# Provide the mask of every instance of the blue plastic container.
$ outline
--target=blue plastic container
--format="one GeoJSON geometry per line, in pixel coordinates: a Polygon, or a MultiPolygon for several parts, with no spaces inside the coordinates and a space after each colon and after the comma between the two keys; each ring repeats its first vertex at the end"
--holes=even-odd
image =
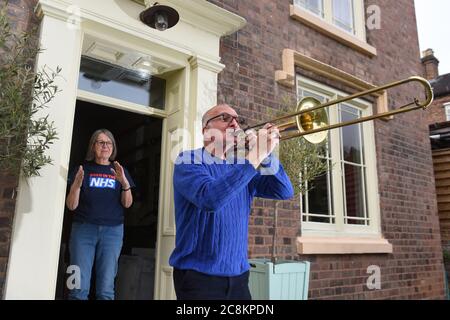
{"type": "Polygon", "coordinates": [[[274,264],[269,259],[251,259],[249,262],[251,266],[249,284],[252,299],[257,300],[307,300],[308,296],[310,267],[310,263],[306,261],[281,261],[274,264]]]}

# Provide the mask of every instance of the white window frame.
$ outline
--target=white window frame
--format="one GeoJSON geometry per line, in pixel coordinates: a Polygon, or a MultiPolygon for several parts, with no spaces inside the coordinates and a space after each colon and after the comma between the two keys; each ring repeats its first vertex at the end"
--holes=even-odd
{"type": "Polygon", "coordinates": [[[322,15],[318,15],[314,12],[306,8],[301,4],[301,0],[293,0],[293,5],[297,8],[312,14],[320,18],[327,23],[357,38],[362,41],[366,42],[365,14],[364,5],[364,0],[352,0],[353,18],[353,24],[352,33],[347,30],[334,23],[333,11],[333,7],[332,0],[322,0],[322,6],[323,10],[322,15]]]}
{"type": "Polygon", "coordinates": [[[450,121],[450,101],[449,103],[445,103],[444,106],[445,113],[446,119],[446,121],[450,121]]]}
{"type": "MultiPolygon", "coordinates": [[[[332,176],[332,192],[333,212],[329,214],[334,215],[335,223],[333,224],[329,223],[303,222],[303,206],[301,206],[301,226],[302,236],[349,237],[381,236],[380,215],[378,188],[378,181],[376,169],[376,153],[373,121],[368,121],[361,124],[363,128],[364,155],[366,170],[366,191],[365,195],[367,212],[371,222],[368,226],[362,225],[352,225],[344,224],[344,194],[341,161],[341,129],[335,129],[330,131],[331,156],[333,167],[331,172],[332,176]]],[[[297,75],[297,96],[300,97],[300,93],[302,89],[324,96],[329,99],[348,96],[348,94],[322,84],[299,75],[297,75]]],[[[360,109],[362,117],[372,115],[372,104],[360,99],[357,99],[345,104],[360,109]]],[[[329,109],[329,118],[331,123],[337,122],[339,112],[337,106],[331,106],[329,109]]]]}

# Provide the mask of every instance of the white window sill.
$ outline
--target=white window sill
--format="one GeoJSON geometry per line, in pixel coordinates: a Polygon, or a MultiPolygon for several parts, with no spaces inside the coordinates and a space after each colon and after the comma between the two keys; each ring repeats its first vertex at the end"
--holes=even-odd
{"type": "Polygon", "coordinates": [[[380,237],[376,238],[345,237],[330,237],[308,236],[297,237],[297,253],[302,254],[358,254],[381,253],[393,253],[393,246],[387,240],[380,237]]]}
{"type": "Polygon", "coordinates": [[[356,50],[372,57],[377,55],[377,49],[366,42],[348,33],[312,14],[307,11],[297,7],[298,6],[290,5],[290,16],[293,18],[328,36],[356,50]]]}

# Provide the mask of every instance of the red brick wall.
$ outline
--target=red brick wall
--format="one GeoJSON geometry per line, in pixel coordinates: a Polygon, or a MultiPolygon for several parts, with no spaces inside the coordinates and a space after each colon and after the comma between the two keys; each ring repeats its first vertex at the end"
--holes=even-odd
{"type": "Polygon", "coordinates": [[[423,52],[423,56],[421,60],[424,70],[424,75],[426,79],[431,80],[437,78],[439,75],[439,60],[434,56],[434,52],[432,49],[428,49],[423,52]]]}
{"type": "Polygon", "coordinates": [[[429,124],[433,124],[437,123],[446,122],[447,120],[446,118],[444,104],[446,103],[450,103],[450,95],[445,97],[440,97],[434,100],[432,104],[428,109],[426,113],[427,115],[427,123],[429,124]]]}
{"type": "MultiPolygon", "coordinates": [[[[0,172],[0,294],[2,298],[4,294],[4,288],[10,248],[12,226],[15,208],[15,190],[18,184],[18,178],[8,174],[0,172]]],[[[33,27],[38,25],[38,22],[33,12],[34,7],[38,0],[9,0],[8,11],[8,15],[10,18],[11,29],[18,33],[22,31],[28,31],[33,27]]],[[[5,1],[1,0],[0,5],[3,5],[5,1]]]]}
{"type": "Polygon", "coordinates": [[[435,78],[439,75],[438,72],[439,72],[437,67],[436,64],[431,63],[428,63],[424,64],[424,74],[425,78],[431,80],[435,78]]]}
{"type": "MultiPolygon", "coordinates": [[[[298,205],[293,201],[284,203],[280,214],[278,236],[278,251],[286,259],[305,259],[311,261],[310,299],[443,299],[443,268],[436,198],[426,112],[417,111],[409,114],[398,115],[394,120],[387,122],[376,120],[375,127],[382,234],[393,246],[393,254],[347,255],[319,255],[299,256],[296,252],[295,239],[299,235],[300,223],[298,205]],[[382,290],[369,291],[365,285],[368,276],[366,268],[371,265],[381,266],[382,290]]],[[[216,4],[242,16],[248,21],[247,26],[236,34],[223,38],[221,45],[221,56],[226,68],[219,76],[218,101],[234,105],[242,115],[255,120],[268,120],[270,108],[279,108],[282,98],[286,95],[293,97],[296,89],[281,86],[274,82],[274,72],[281,69],[281,54],[284,47],[293,49],[377,85],[414,75],[423,75],[421,64],[413,0],[365,0],[366,5],[375,4],[381,8],[381,30],[368,31],[367,41],[379,51],[376,57],[371,58],[327,37],[289,17],[289,1],[260,0],[256,1],[210,0],[216,4]]],[[[251,257],[269,257],[271,250],[272,219],[273,205],[272,201],[257,199],[254,204],[249,237],[251,257]]],[[[409,101],[419,91],[411,86],[389,91],[390,104],[398,106],[409,101]]],[[[347,89],[339,84],[297,68],[297,72],[342,90],[347,89]]]]}
{"type": "Polygon", "coordinates": [[[17,185],[17,178],[13,176],[0,173],[0,289],[3,297],[3,292],[6,275],[9,253],[11,235],[15,204],[15,188],[17,185]]]}

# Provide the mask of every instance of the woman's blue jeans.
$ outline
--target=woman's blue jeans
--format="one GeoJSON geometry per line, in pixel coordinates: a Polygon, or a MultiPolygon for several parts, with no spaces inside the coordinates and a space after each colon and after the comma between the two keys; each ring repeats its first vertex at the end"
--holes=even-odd
{"type": "Polygon", "coordinates": [[[83,300],[87,300],[89,294],[92,270],[95,258],[96,294],[96,299],[101,300],[114,300],[114,283],[118,267],[118,262],[123,242],[123,224],[116,226],[106,226],[87,223],[73,222],[69,246],[70,254],[70,264],[79,267],[81,279],[79,289],[73,289],[69,291],[69,299],[83,300]]]}

